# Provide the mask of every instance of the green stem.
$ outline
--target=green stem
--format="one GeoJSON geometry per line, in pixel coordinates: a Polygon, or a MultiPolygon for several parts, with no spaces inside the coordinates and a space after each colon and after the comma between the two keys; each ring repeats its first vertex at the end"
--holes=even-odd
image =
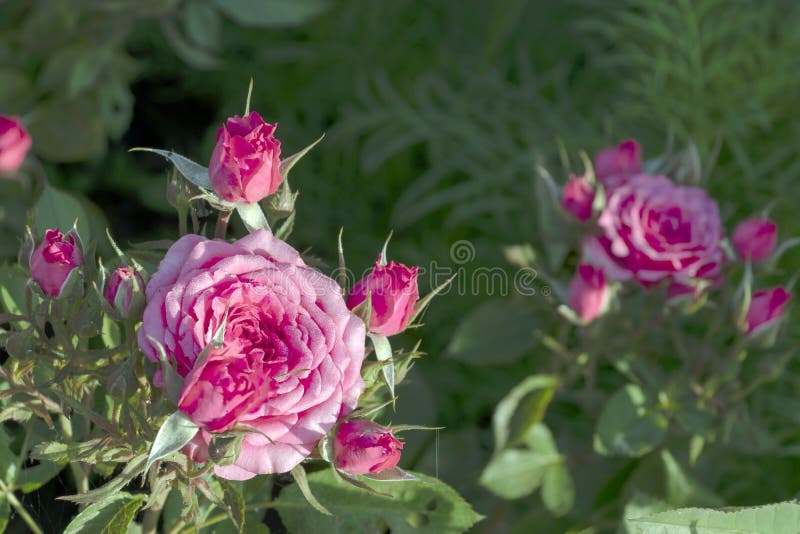
{"type": "MultiPolygon", "coordinates": [[[[89,491],[89,484],[88,475],[86,471],[83,467],[80,462],[73,462],[75,461],[69,463],[72,474],[75,479],[76,487],[78,493],[85,493],[89,491]]],[[[73,441],[73,430],[71,422],[67,417],[60,413],[58,419],[64,438],[68,443],[73,441]]]]}
{"type": "Polygon", "coordinates": [[[157,534],[159,520],[169,492],[167,492],[160,498],[145,512],[142,523],[142,534],[157,534]]]}
{"type": "Polygon", "coordinates": [[[19,501],[14,494],[14,492],[9,489],[1,479],[0,482],[0,490],[4,493],[7,500],[24,521],[33,534],[43,534],[42,530],[36,522],[19,501]]]}
{"type": "Polygon", "coordinates": [[[230,218],[232,214],[232,211],[219,211],[218,218],[216,223],[215,232],[215,238],[220,239],[225,239],[227,233],[227,229],[230,218]]]}

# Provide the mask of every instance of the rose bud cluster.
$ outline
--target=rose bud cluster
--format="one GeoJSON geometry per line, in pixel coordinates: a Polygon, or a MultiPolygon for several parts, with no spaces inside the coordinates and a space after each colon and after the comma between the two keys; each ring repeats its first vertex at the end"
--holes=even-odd
{"type": "Polygon", "coordinates": [[[138,317],[144,307],[144,292],[145,284],[139,272],[131,266],[119,266],[112,272],[105,286],[104,297],[119,318],[138,317]]]}
{"type": "Polygon", "coordinates": [[[31,137],[18,118],[12,117],[0,116],[0,175],[5,174],[13,174],[19,169],[32,145],[32,141],[31,137]]]}
{"type": "Polygon", "coordinates": [[[32,279],[39,285],[45,295],[52,297],[59,297],[72,271],[84,264],[83,254],[73,231],[64,236],[58,228],[46,230],[44,239],[32,253],[30,259],[30,271],[32,279]]]}
{"type": "Polygon", "coordinates": [[[356,283],[347,298],[347,306],[352,310],[362,304],[370,294],[371,312],[369,320],[369,329],[371,333],[386,336],[390,336],[400,333],[405,329],[414,313],[414,307],[419,298],[417,281],[418,273],[418,267],[409,267],[394,261],[384,265],[379,257],[372,271],[360,281],[356,283]]]}
{"type": "Polygon", "coordinates": [[[738,255],[744,260],[755,262],[762,262],[768,259],[772,255],[777,243],[777,225],[770,219],[752,218],[741,222],[735,229],[732,238],[733,245],[738,255]]]}
{"type": "Polygon", "coordinates": [[[580,264],[569,287],[568,296],[568,304],[584,324],[588,324],[603,314],[608,308],[611,297],[611,291],[603,271],[590,264],[580,264]]]}
{"type": "Polygon", "coordinates": [[[333,441],[334,457],[334,464],[340,470],[353,475],[376,474],[388,469],[394,469],[400,460],[403,443],[392,434],[392,430],[368,420],[355,419],[341,423],[333,441]]]}
{"type": "Polygon", "coordinates": [[[230,118],[218,129],[216,145],[212,154],[209,166],[209,176],[215,192],[223,200],[234,203],[255,203],[276,192],[282,180],[280,169],[281,143],[273,136],[278,125],[266,123],[257,112],[251,112],[243,117],[237,116],[230,118]]]}
{"type": "Polygon", "coordinates": [[[594,200],[596,193],[594,188],[586,176],[582,176],[570,175],[568,180],[563,189],[561,203],[562,208],[576,219],[582,222],[586,221],[591,218],[594,200]]]}

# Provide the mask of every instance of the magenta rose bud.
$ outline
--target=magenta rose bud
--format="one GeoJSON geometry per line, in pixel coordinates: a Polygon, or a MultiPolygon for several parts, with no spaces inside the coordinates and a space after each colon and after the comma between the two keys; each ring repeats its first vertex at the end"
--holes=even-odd
{"type": "Polygon", "coordinates": [[[391,429],[382,426],[371,421],[358,419],[344,422],[339,427],[334,440],[334,463],[337,468],[353,475],[376,474],[388,469],[395,468],[400,459],[403,443],[393,436],[391,429]]]}
{"type": "Polygon", "coordinates": [[[637,175],[611,192],[597,222],[603,234],[586,240],[583,247],[584,256],[589,262],[599,266],[613,279],[622,281],[634,278],[647,288],[665,279],[682,284],[697,286],[702,280],[712,285],[719,277],[724,256],[720,245],[723,235],[717,204],[701,188],[680,186],[663,176],[637,175]]]}
{"type": "Polygon", "coordinates": [[[774,250],[777,243],[777,226],[773,221],[766,219],[751,218],[741,222],[735,229],[732,238],[733,244],[735,249],[741,258],[755,262],[760,262],[769,258],[774,250]]]}
{"type": "Polygon", "coordinates": [[[209,176],[216,194],[225,201],[236,203],[255,203],[276,192],[282,180],[280,172],[280,141],[273,136],[277,126],[265,122],[257,112],[252,112],[243,117],[237,116],[230,118],[218,129],[216,145],[212,154],[209,166],[209,176]]]}
{"type": "Polygon", "coordinates": [[[754,292],[751,299],[750,305],[746,313],[744,324],[748,336],[756,335],[772,327],[783,317],[787,303],[791,300],[793,295],[780,286],[754,292]]]}
{"type": "Polygon", "coordinates": [[[52,297],[58,297],[67,279],[72,271],[84,263],[82,252],[77,244],[74,236],[70,233],[65,236],[57,229],[48,229],[42,242],[33,252],[30,259],[30,268],[31,276],[39,285],[45,294],[52,297]]]}
{"type": "Polygon", "coordinates": [[[22,164],[32,144],[32,139],[18,118],[14,117],[10,117],[0,116],[0,174],[11,174],[16,172],[22,164]]]}
{"type": "Polygon", "coordinates": [[[127,266],[120,266],[113,271],[106,284],[104,295],[106,299],[119,317],[124,318],[131,316],[131,314],[136,315],[140,312],[144,304],[144,282],[139,274],[133,267],[127,266]]]}
{"type": "Polygon", "coordinates": [[[186,235],[173,244],[146,286],[147,303],[138,340],[143,353],[153,362],[160,362],[159,343],[182,381],[177,404],[179,410],[206,432],[203,439],[237,428],[253,429],[243,437],[238,458],[232,465],[215,465],[216,475],[233,480],[245,480],[260,474],[288,472],[312,453],[320,439],[329,433],[339,419],[353,410],[364,387],[360,372],[364,356],[366,334],[363,321],[346,307],[340,288],[333,280],[306,265],[295,249],[263,229],[234,242],[207,239],[198,235],[186,235]],[[218,333],[219,345],[202,354],[218,333]]]}
{"type": "Polygon", "coordinates": [[[561,203],[563,209],[580,221],[586,221],[591,217],[593,204],[595,196],[595,190],[585,177],[580,176],[571,175],[568,180],[563,189],[561,203]]]}
{"type": "Polygon", "coordinates": [[[627,139],[616,146],[607,148],[597,153],[595,157],[594,168],[596,179],[608,189],[612,189],[622,184],[630,177],[642,171],[642,150],[638,142],[632,139],[627,139]]]}
{"type": "Polygon", "coordinates": [[[580,318],[586,324],[593,321],[607,310],[610,299],[610,290],[603,271],[590,264],[580,264],[569,287],[568,294],[568,305],[580,318]]]}
{"type": "Polygon", "coordinates": [[[414,306],[419,298],[417,282],[418,266],[410,267],[393,261],[381,266],[380,257],[374,267],[372,272],[355,284],[347,299],[347,306],[352,310],[366,300],[367,294],[371,294],[371,314],[369,324],[370,332],[385,336],[390,336],[402,332],[406,327],[414,312],[414,306]]]}

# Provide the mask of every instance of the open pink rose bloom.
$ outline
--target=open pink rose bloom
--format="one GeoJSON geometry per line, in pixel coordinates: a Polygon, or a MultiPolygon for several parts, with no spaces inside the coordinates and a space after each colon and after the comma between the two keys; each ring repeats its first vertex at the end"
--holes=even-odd
{"type": "Polygon", "coordinates": [[[218,476],[241,481],[259,474],[287,472],[301,462],[343,414],[353,410],[364,386],[359,372],[364,357],[365,329],[363,322],[346,308],[340,289],[334,281],[305,265],[298,252],[263,229],[233,243],[188,234],[172,245],[147,287],[147,305],[139,335],[139,345],[150,360],[159,362],[159,353],[151,338],[161,343],[183,381],[178,408],[203,429],[202,438],[233,429],[254,430],[245,437],[235,465],[214,467],[218,476]],[[222,345],[212,349],[205,359],[197,359],[227,317],[222,345]]]}

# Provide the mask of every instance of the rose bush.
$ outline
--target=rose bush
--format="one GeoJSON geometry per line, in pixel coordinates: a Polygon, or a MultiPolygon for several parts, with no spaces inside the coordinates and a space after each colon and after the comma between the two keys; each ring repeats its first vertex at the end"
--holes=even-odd
{"type": "Polygon", "coordinates": [[[305,265],[297,251],[263,229],[233,243],[191,235],[184,236],[171,247],[147,286],[147,303],[138,342],[149,359],[159,361],[157,342],[162,344],[183,381],[177,407],[203,429],[214,434],[234,429],[250,430],[243,440],[240,454],[234,465],[214,467],[218,475],[239,481],[261,474],[289,471],[309,455],[318,441],[334,426],[338,418],[352,410],[364,386],[359,372],[364,357],[365,329],[363,322],[346,308],[340,288],[334,281],[305,265]],[[203,359],[197,358],[224,322],[224,341],[203,359]]]}
{"type": "Polygon", "coordinates": [[[663,176],[642,175],[633,177],[610,193],[606,206],[597,221],[602,235],[587,238],[582,249],[587,260],[603,268],[613,279],[622,281],[634,278],[644,286],[651,286],[667,278],[685,285],[696,285],[702,282],[712,283],[719,275],[724,256],[720,245],[723,235],[717,204],[700,188],[681,186],[663,176]]]}

